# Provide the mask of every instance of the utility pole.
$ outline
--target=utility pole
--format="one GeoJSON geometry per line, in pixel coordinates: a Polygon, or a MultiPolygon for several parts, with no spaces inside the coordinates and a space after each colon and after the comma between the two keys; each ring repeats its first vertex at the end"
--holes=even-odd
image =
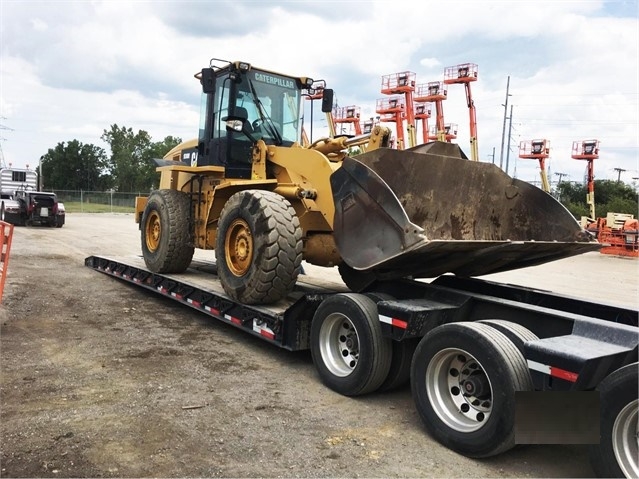
{"type": "Polygon", "coordinates": [[[508,101],[508,97],[510,96],[509,91],[510,76],[508,76],[507,81],[506,95],[505,104],[503,104],[504,108],[504,116],[502,132],[501,147],[500,163],[499,165],[502,170],[503,168],[504,144],[505,140],[505,135],[507,115],[508,101]]]}
{"type": "Polygon", "coordinates": [[[621,182],[620,181],[620,177],[621,173],[626,171],[625,169],[619,168],[614,168],[614,170],[618,172],[618,176],[617,183],[621,182]]]}
{"type": "MultiPolygon", "coordinates": [[[[2,148],[2,141],[3,141],[7,140],[4,138],[0,137],[0,168],[5,168],[6,166],[4,155],[2,148]]],[[[13,129],[2,124],[0,124],[0,130],[3,130],[14,131],[13,129]]],[[[1,116],[0,119],[4,120],[7,119],[3,116],[1,116]]]]}
{"type": "Polygon", "coordinates": [[[557,172],[553,173],[558,176],[559,176],[558,184],[560,184],[562,179],[565,176],[569,176],[565,173],[557,172]]]}
{"type": "Polygon", "coordinates": [[[512,127],[513,109],[513,105],[511,105],[510,115],[509,120],[508,144],[506,162],[506,167],[505,171],[507,175],[508,174],[509,166],[509,161],[510,147],[511,141],[512,127]]]}

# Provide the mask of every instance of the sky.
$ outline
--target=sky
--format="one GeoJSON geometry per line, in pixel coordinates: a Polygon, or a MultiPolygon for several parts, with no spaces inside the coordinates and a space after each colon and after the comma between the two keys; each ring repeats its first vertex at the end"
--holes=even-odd
{"type": "MultiPolygon", "coordinates": [[[[376,103],[381,97],[382,77],[402,72],[414,73],[417,85],[443,80],[445,67],[467,63],[477,65],[478,79],[470,85],[476,113],[479,161],[494,163],[519,179],[539,184],[538,160],[519,158],[521,143],[543,138],[551,146],[545,169],[552,184],[560,180],[584,182],[587,162],[571,158],[573,141],[600,140],[599,158],[594,161],[595,178],[639,184],[639,0],[564,0],[330,1],[116,1],[0,0],[0,145],[4,166],[36,168],[40,157],[58,144],[75,140],[109,149],[99,137],[114,124],[148,132],[155,142],[171,135],[187,140],[197,135],[201,87],[193,76],[214,58],[245,61],[272,71],[324,80],[335,92],[338,107],[358,106],[363,120],[375,116],[376,103]]],[[[470,156],[470,117],[463,85],[450,85],[443,106],[445,122],[458,125],[456,142],[470,156]]],[[[312,134],[316,140],[328,130],[316,101],[312,134]]],[[[305,124],[310,125],[311,102],[306,102],[305,124]]]]}

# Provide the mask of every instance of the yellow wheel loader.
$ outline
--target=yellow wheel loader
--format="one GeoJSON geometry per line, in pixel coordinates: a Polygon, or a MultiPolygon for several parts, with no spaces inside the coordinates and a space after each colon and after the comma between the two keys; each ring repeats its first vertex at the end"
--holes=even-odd
{"type": "MultiPolygon", "coordinates": [[[[301,270],[302,261],[326,267],[337,266],[346,285],[354,291],[363,291],[375,282],[406,277],[427,278],[449,273],[465,276],[478,276],[547,262],[597,249],[599,245],[552,196],[527,183],[511,178],[493,165],[470,161],[457,145],[436,141],[401,151],[389,148],[390,130],[378,126],[368,135],[323,138],[303,147],[301,102],[314,80],[263,70],[244,62],[215,61],[195,75],[203,87],[202,112],[198,138],[177,146],[158,162],[159,188],[136,202],[136,221],[140,223],[142,252],[147,268],[156,273],[181,273],[189,267],[195,249],[215,249],[217,272],[227,296],[244,304],[272,304],[289,295],[301,270]],[[347,151],[357,145],[364,153],[350,158],[347,151]]],[[[322,111],[332,109],[332,90],[324,91],[322,111]]]]}

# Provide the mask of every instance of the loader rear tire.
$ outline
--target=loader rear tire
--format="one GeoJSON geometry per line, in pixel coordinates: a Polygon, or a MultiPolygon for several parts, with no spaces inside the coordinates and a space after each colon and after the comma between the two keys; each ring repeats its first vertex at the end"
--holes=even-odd
{"type": "Polygon", "coordinates": [[[178,191],[165,189],[152,192],[148,199],[142,218],[141,229],[141,245],[145,263],[152,272],[159,273],[182,273],[189,267],[194,253],[193,237],[191,223],[191,206],[189,194],[178,191]]]}
{"type": "Polygon", "coordinates": [[[353,293],[341,293],[330,296],[321,303],[314,315],[311,326],[311,353],[314,364],[323,383],[332,390],[347,396],[355,396],[367,394],[376,391],[387,378],[390,366],[392,350],[391,339],[383,336],[375,302],[365,295],[353,293]]]}
{"type": "Polygon", "coordinates": [[[225,292],[234,300],[246,304],[267,304],[274,303],[286,297],[293,289],[301,269],[303,243],[301,228],[293,207],[284,197],[271,191],[257,190],[245,190],[232,195],[224,206],[220,215],[215,249],[218,274],[225,292]]]}
{"type": "Polygon", "coordinates": [[[533,390],[533,383],[524,357],[507,337],[492,327],[481,323],[465,322],[447,324],[434,328],[421,340],[413,357],[411,368],[411,386],[414,402],[426,428],[432,436],[445,446],[465,456],[477,458],[493,456],[515,447],[515,392],[533,390]]]}

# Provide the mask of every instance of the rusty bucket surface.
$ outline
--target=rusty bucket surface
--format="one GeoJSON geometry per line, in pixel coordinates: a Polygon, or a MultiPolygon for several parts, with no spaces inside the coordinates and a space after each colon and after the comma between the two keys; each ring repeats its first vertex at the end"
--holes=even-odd
{"type": "Polygon", "coordinates": [[[335,240],[343,260],[355,270],[374,272],[380,278],[416,277],[427,278],[449,272],[466,276],[477,276],[540,264],[599,249],[600,245],[579,224],[568,210],[550,195],[535,186],[510,177],[493,164],[469,161],[457,145],[443,142],[432,142],[407,150],[380,149],[344,160],[342,165],[330,178],[336,208],[334,226],[335,240]]]}

